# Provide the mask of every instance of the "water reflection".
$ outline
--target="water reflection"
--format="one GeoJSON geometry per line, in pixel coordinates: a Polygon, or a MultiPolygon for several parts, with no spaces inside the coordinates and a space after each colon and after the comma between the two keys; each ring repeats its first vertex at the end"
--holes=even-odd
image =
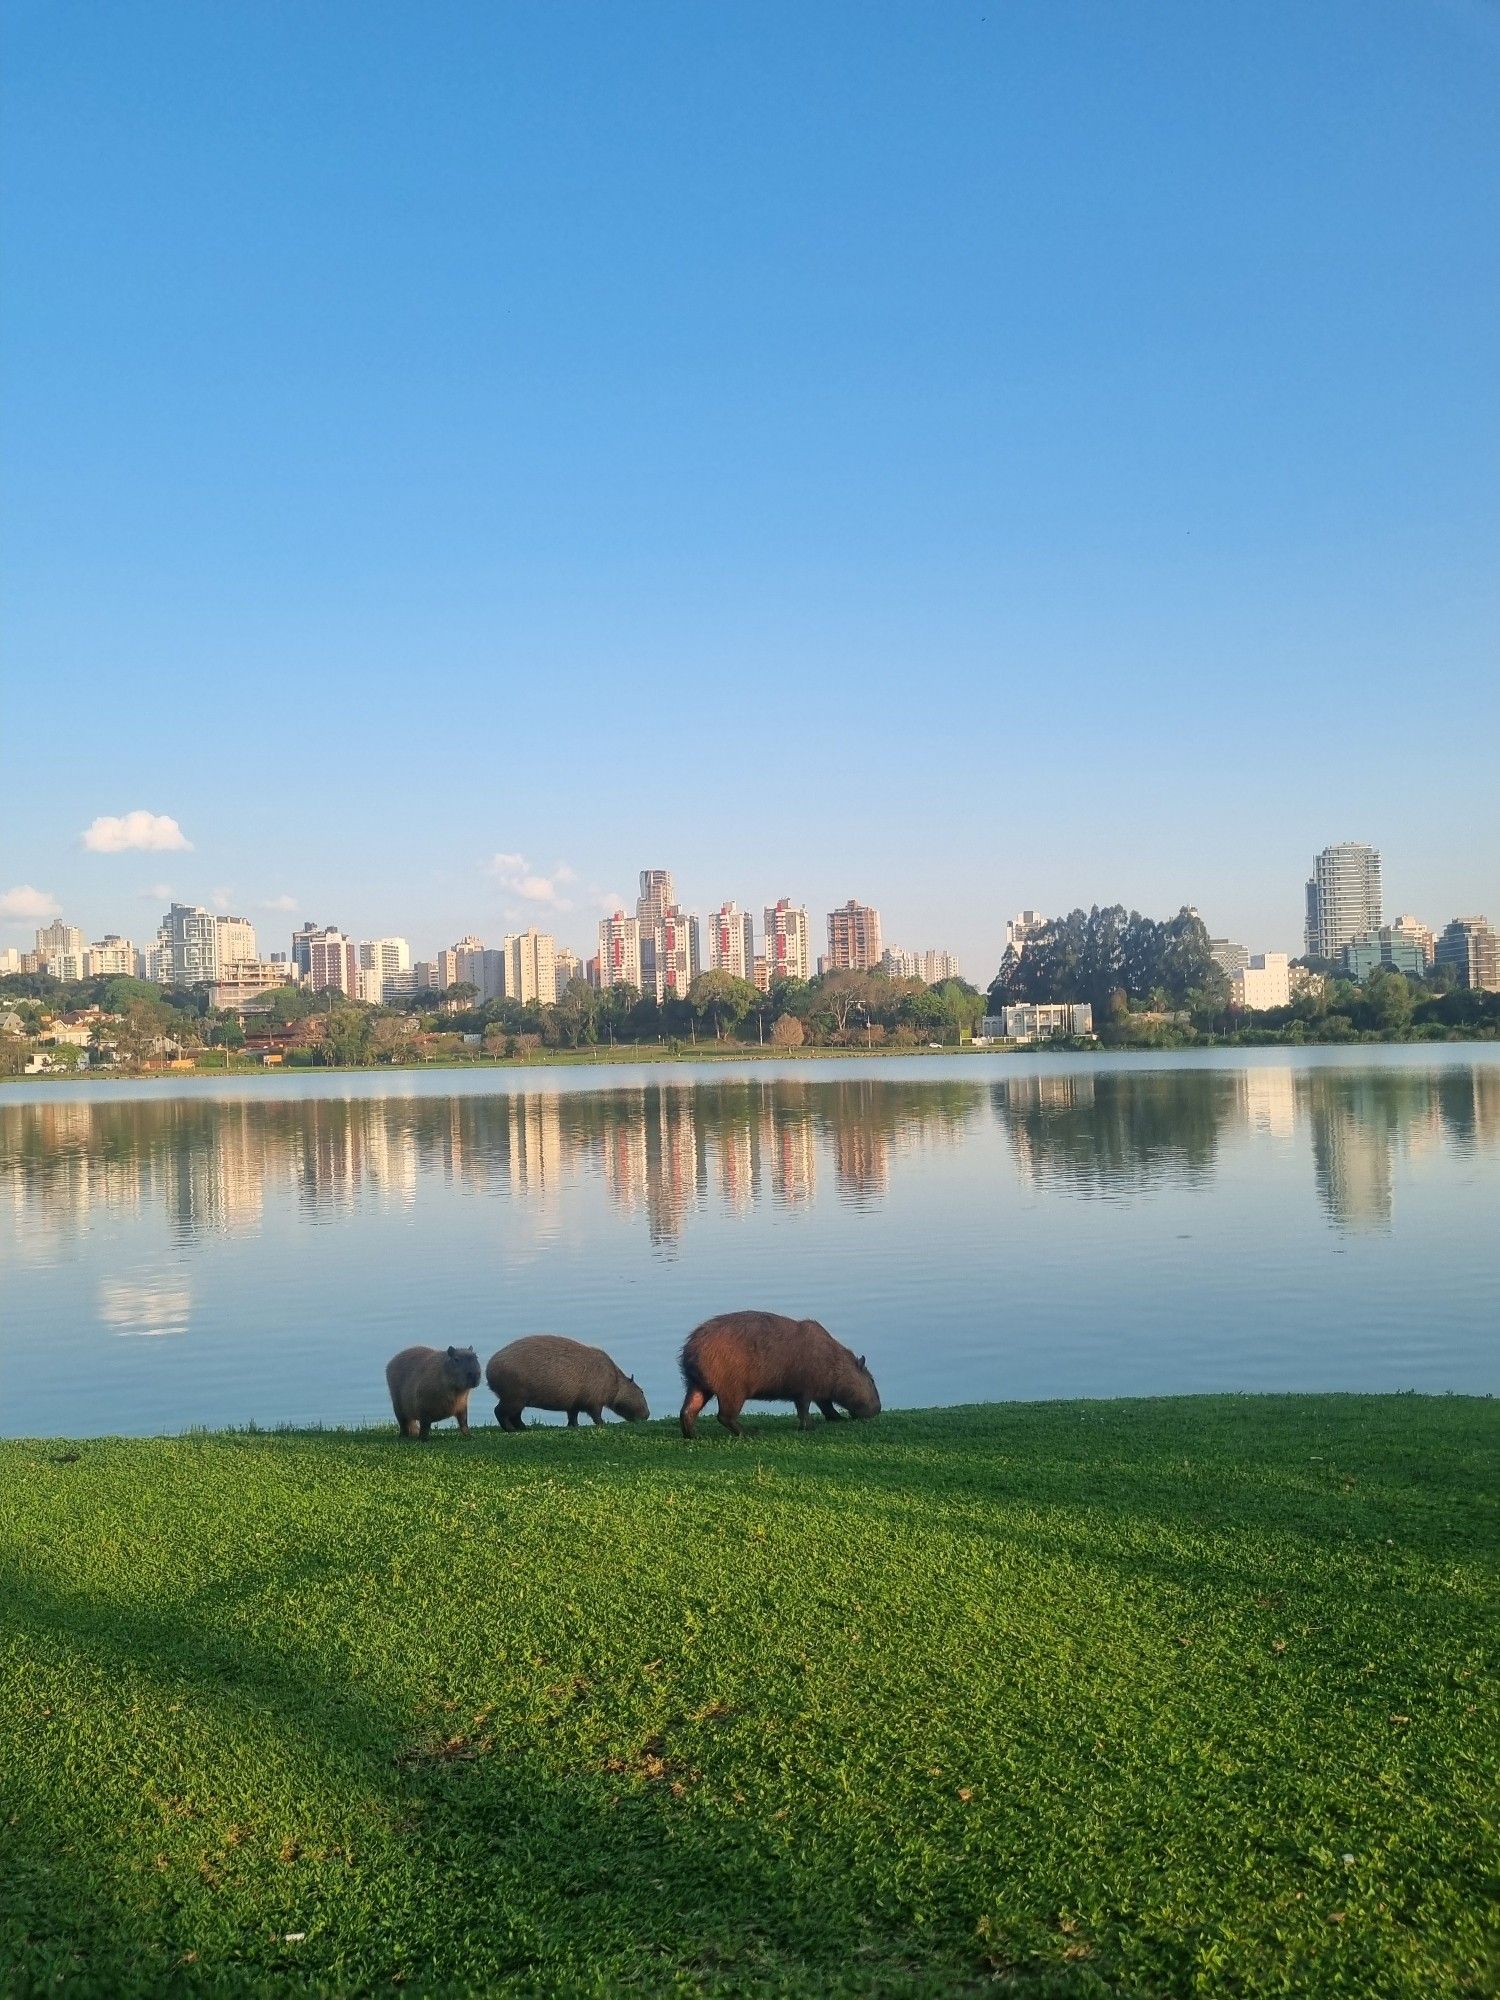
{"type": "MultiPolygon", "coordinates": [[[[958,1148],[981,1127],[999,1130],[1022,1183],[1070,1196],[1123,1202],[1210,1180],[1229,1141],[1306,1145],[1323,1211],[1340,1230],[1385,1230],[1393,1220],[1397,1161],[1442,1146],[1469,1151],[1500,1146],[1500,1066],[1475,1064],[1424,1067],[1326,1067],[1009,1069],[988,1086],[971,1077],[928,1082],[864,1075],[840,1081],[748,1075],[708,1082],[648,1082],[605,1090],[270,1100],[189,1095],[116,1099],[34,1097],[0,1106],[0,1182],[23,1259],[83,1230],[91,1212],[160,1209],[175,1240],[256,1234],[271,1200],[284,1197],[306,1221],[323,1226],[354,1212],[410,1207],[433,1176],[474,1197],[523,1197],[541,1222],[561,1207],[571,1182],[594,1179],[618,1213],[641,1221],[652,1245],[671,1250],[695,1209],[744,1215],[764,1205],[796,1212],[817,1202],[822,1180],[844,1207],[882,1205],[903,1162],[931,1148],[958,1148]]],[[[101,1318],[122,1329],[170,1331],[188,1311],[167,1286],[148,1299],[122,1282],[100,1304],[101,1318]]],[[[994,1175],[994,1159],[976,1153],[971,1171],[994,1175]]]]}

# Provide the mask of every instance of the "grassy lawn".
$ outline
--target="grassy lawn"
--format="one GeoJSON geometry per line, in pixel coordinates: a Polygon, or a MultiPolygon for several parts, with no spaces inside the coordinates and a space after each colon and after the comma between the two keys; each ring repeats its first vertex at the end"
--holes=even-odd
{"type": "Polygon", "coordinates": [[[403,1444],[385,1431],[0,1445],[0,1985],[6,1993],[485,1992],[540,1994],[1489,1994],[1497,1990],[1494,1664],[1500,1404],[1460,1399],[1307,1397],[1033,1405],[891,1415],[802,1437],[777,1418],[743,1444],[714,1434],[687,1448],[668,1425],[403,1444]]]}

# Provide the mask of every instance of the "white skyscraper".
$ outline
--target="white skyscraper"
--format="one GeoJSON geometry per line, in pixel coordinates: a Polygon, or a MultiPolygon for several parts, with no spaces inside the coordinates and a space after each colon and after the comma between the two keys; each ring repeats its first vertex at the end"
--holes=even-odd
{"type": "Polygon", "coordinates": [[[258,956],[254,928],[244,917],[226,915],[215,918],[216,948],[216,975],[224,973],[235,964],[256,962],[258,956]]]}
{"type": "Polygon", "coordinates": [[[657,922],[652,940],[649,970],[646,965],[643,941],[643,974],[646,990],[654,990],[658,1002],[670,997],[685,998],[700,969],[699,920],[673,905],[663,912],[657,922]]]}
{"type": "Polygon", "coordinates": [[[708,918],[707,969],[724,971],[746,982],[753,980],[755,960],[753,920],[749,912],[741,912],[732,900],[724,904],[708,918]]]}
{"type": "Polygon", "coordinates": [[[218,920],[213,914],[199,907],[173,903],[158,930],[150,975],[163,983],[182,988],[213,981],[218,973],[218,920]]]}
{"type": "Polygon", "coordinates": [[[1305,945],[1308,956],[1338,961],[1346,944],[1377,933],[1381,927],[1381,863],[1378,851],[1363,843],[1343,843],[1326,848],[1316,857],[1313,876],[1307,881],[1305,945]]]}
{"type": "Polygon", "coordinates": [[[642,979],[640,924],[638,918],[627,916],[624,910],[618,910],[599,921],[599,986],[604,990],[621,982],[641,991],[642,979]]]}
{"type": "Polygon", "coordinates": [[[522,1004],[552,1005],[557,999],[557,951],[555,938],[533,927],[518,935],[507,936],[503,944],[505,996],[522,1004]]]}
{"type": "Polygon", "coordinates": [[[374,974],[379,982],[376,997],[382,1001],[401,989],[401,975],[410,973],[411,963],[408,941],[400,936],[361,941],[358,948],[362,988],[364,973],[374,974]]]}
{"type": "Polygon", "coordinates": [[[807,981],[812,975],[808,917],[805,907],[791,905],[788,899],[783,898],[764,910],[764,929],[766,972],[769,985],[785,980],[807,981]]]}

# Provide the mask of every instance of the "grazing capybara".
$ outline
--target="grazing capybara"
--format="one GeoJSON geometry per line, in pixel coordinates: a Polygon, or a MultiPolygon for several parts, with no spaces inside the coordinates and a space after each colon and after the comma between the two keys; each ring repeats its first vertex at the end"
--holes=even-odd
{"type": "Polygon", "coordinates": [[[495,1418],[505,1430],[523,1430],[522,1413],[525,1406],[567,1412],[569,1426],[576,1426],[580,1412],[585,1412],[600,1426],[605,1408],[630,1421],[645,1420],[649,1415],[646,1399],[633,1377],[625,1374],[604,1350],[556,1335],[535,1335],[520,1338],[490,1356],[485,1377],[497,1398],[495,1418]]]}
{"type": "Polygon", "coordinates": [[[814,1319],[796,1320],[772,1312],[744,1311],[711,1317],[690,1334],[679,1357],[687,1391],[680,1415],[683,1435],[693,1438],[697,1417],[709,1398],[718,1398],[718,1420],[736,1436],[744,1434],[738,1416],[746,1400],[789,1400],[795,1404],[801,1429],[810,1428],[809,1406],[815,1402],[827,1420],[838,1420],[841,1408],[855,1418],[874,1417],[881,1409],[880,1396],[863,1356],[856,1356],[814,1319]]]}
{"type": "Polygon", "coordinates": [[[475,1349],[450,1346],[443,1350],[417,1345],[401,1351],[387,1364],[386,1377],[399,1430],[404,1435],[428,1439],[431,1425],[452,1416],[457,1418],[460,1435],[468,1435],[468,1396],[482,1379],[475,1349]]]}

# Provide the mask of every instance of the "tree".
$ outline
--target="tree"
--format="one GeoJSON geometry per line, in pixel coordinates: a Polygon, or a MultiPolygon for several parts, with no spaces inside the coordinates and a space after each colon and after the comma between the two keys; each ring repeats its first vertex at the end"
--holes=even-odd
{"type": "Polygon", "coordinates": [[[1364,999],[1376,1027],[1386,1034],[1399,1033],[1410,1026],[1413,1013],[1413,993],[1409,982],[1399,970],[1383,968],[1372,973],[1364,985],[1364,999]]]}
{"type": "Polygon", "coordinates": [[[346,1006],[333,1007],[328,1016],[326,1030],[318,1049],[319,1061],[327,1065],[350,1066],[362,1064],[368,1060],[372,1044],[371,1020],[367,1011],[359,1006],[346,1006]]]}
{"type": "Polygon", "coordinates": [[[872,992],[873,983],[867,973],[849,970],[836,971],[825,976],[816,988],[814,1004],[817,1011],[827,1015],[836,1034],[846,1034],[851,1018],[857,1013],[868,1014],[876,997],[872,992]]]}
{"type": "Polygon", "coordinates": [[[784,1049],[798,1048],[804,1045],[805,1035],[802,1024],[793,1014],[783,1014],[776,1019],[772,1028],[771,1041],[774,1047],[784,1049]]]}
{"type": "Polygon", "coordinates": [[[699,975],[690,988],[688,998],[699,1019],[713,1022],[716,1039],[722,1040],[725,1027],[734,1027],[744,1020],[756,1003],[758,996],[753,984],[722,970],[712,970],[699,975]]]}

